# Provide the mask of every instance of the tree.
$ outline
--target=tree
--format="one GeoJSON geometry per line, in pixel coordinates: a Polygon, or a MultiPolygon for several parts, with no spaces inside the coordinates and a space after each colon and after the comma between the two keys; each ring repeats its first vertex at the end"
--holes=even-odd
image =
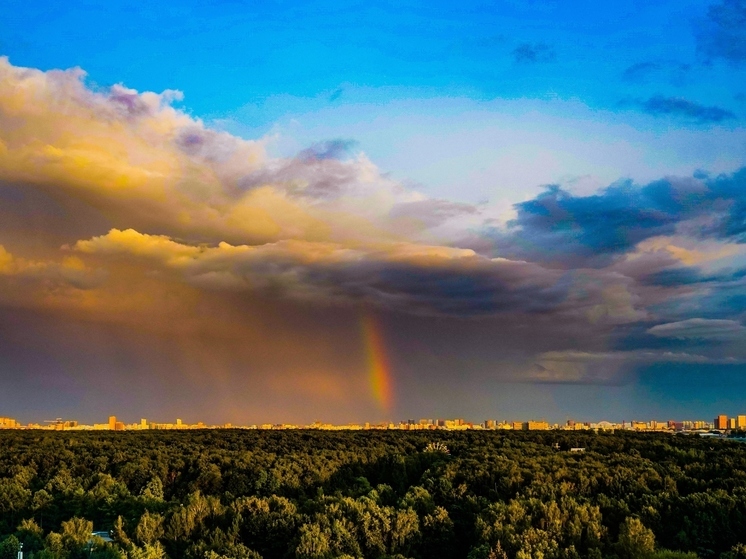
{"type": "Polygon", "coordinates": [[[655,537],[652,531],[644,526],[638,518],[631,517],[627,517],[620,527],[617,549],[619,554],[622,559],[644,559],[650,556],[654,552],[655,546],[655,537]]]}
{"type": "Polygon", "coordinates": [[[44,544],[44,532],[36,523],[33,519],[26,519],[20,522],[22,523],[17,527],[17,531],[16,535],[24,547],[24,553],[27,554],[34,553],[42,549],[44,544]]]}
{"type": "Polygon", "coordinates": [[[118,516],[115,522],[111,532],[112,539],[123,548],[127,548],[132,545],[132,543],[126,532],[124,528],[124,522],[122,516],[118,516]]]}
{"type": "Polygon", "coordinates": [[[132,546],[127,552],[128,559],[164,559],[165,553],[163,546],[157,541],[154,545],[146,544],[142,547],[132,546]]]}
{"type": "Polygon", "coordinates": [[[164,491],[163,484],[160,477],[155,476],[145,485],[141,491],[140,495],[145,498],[151,500],[160,502],[164,500],[164,491]]]}
{"type": "Polygon", "coordinates": [[[17,559],[17,555],[19,550],[20,544],[19,540],[14,536],[10,535],[7,539],[0,543],[0,559],[17,559]]]}
{"type": "Polygon", "coordinates": [[[317,523],[303,525],[300,530],[300,539],[295,551],[295,555],[297,559],[324,559],[328,556],[330,549],[329,535],[323,531],[317,523]]]}
{"type": "Polygon", "coordinates": [[[164,532],[163,527],[163,517],[157,514],[151,514],[146,511],[140,519],[135,532],[135,538],[138,543],[142,545],[149,544],[153,544],[161,538],[164,532]]]}
{"type": "Polygon", "coordinates": [[[93,523],[83,518],[74,517],[69,520],[62,522],[61,526],[62,530],[61,534],[66,547],[84,547],[90,541],[93,530],[93,523]]]}

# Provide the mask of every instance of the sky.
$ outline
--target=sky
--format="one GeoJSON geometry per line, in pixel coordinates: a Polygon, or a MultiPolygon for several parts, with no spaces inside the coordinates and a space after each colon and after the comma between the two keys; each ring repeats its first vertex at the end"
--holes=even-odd
{"type": "Polygon", "coordinates": [[[99,423],[112,413],[123,419],[245,424],[325,421],[339,423],[446,417],[565,421],[700,419],[746,411],[746,0],[599,3],[581,0],[422,2],[119,2],[6,0],[0,33],[0,414],[28,422],[61,417],[99,423]]]}

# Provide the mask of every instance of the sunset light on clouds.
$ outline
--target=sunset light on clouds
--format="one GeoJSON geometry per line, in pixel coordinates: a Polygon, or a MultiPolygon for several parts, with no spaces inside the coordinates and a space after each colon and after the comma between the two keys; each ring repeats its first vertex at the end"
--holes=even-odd
{"type": "Polygon", "coordinates": [[[182,416],[213,422],[363,422],[439,416],[625,419],[632,414],[710,416],[739,402],[746,382],[746,34],[722,23],[722,13],[746,18],[744,1],[666,3],[611,8],[585,2],[553,2],[356,6],[222,3],[209,13],[195,3],[174,10],[118,5],[105,13],[79,2],[55,8],[40,22],[34,8],[13,0],[0,28],[0,157],[0,406],[13,416],[70,415],[91,420],[113,414],[158,418],[182,416]]]}

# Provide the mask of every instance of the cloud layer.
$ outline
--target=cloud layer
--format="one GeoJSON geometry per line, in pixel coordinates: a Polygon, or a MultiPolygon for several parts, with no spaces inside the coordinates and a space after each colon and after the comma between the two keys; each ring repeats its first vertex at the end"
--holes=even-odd
{"type": "MultiPolygon", "coordinates": [[[[505,226],[495,225],[480,206],[428,197],[386,176],[349,140],[332,139],[309,146],[290,158],[270,157],[264,139],[248,140],[214,130],[172,105],[179,92],[140,93],[120,85],[104,90],[88,88],[81,70],[43,72],[14,66],[0,58],[0,216],[15,226],[0,227],[0,304],[34,316],[46,313],[63,323],[77,321],[179,338],[184,347],[197,346],[195,340],[216,339],[215,348],[203,347],[197,360],[210,369],[213,355],[221,355],[226,388],[244,382],[272,391],[292,377],[292,385],[322,403],[365,393],[362,348],[348,350],[360,336],[349,326],[365,314],[379,314],[389,330],[395,363],[419,370],[412,375],[448,377],[443,367],[507,381],[542,383],[621,384],[638,366],[661,362],[741,366],[746,356],[742,339],[746,312],[746,169],[719,176],[665,177],[645,185],[622,181],[590,195],[575,195],[555,185],[514,206],[515,218],[505,226]],[[281,378],[267,383],[262,376],[274,366],[281,378]],[[436,356],[444,347],[454,347],[445,360],[436,356]],[[681,341],[690,341],[694,347],[683,352],[681,341]]],[[[657,114],[676,114],[703,122],[716,122],[734,115],[679,99],[653,98],[642,105],[657,114]]],[[[555,55],[547,45],[529,45],[515,57],[522,62],[547,61],[555,55]]]]}

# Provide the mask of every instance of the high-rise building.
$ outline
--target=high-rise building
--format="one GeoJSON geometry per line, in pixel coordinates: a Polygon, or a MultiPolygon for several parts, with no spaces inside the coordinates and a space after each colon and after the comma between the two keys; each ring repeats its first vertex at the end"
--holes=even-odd
{"type": "Polygon", "coordinates": [[[740,429],[746,429],[746,415],[741,415],[737,416],[737,428],[740,429]]]}
{"type": "Polygon", "coordinates": [[[715,418],[714,425],[715,429],[721,430],[725,430],[728,429],[728,419],[727,415],[719,415],[715,418]]]}
{"type": "Polygon", "coordinates": [[[115,430],[116,428],[116,422],[117,424],[116,416],[110,416],[108,421],[110,430],[115,430]]]}

